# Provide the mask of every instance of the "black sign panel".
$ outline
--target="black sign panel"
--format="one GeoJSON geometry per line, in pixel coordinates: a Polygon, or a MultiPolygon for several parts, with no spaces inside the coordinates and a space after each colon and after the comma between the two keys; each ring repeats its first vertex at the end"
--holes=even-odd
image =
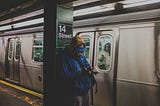
{"type": "Polygon", "coordinates": [[[65,23],[59,22],[58,23],[58,47],[62,47],[63,45],[63,47],[67,44],[69,44],[72,37],[72,24],[65,23]]]}

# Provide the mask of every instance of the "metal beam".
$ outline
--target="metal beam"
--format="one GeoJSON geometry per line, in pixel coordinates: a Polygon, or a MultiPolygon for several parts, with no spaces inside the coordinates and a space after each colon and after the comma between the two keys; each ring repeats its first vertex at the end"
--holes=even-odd
{"type": "Polygon", "coordinates": [[[121,1],[125,1],[123,0],[100,0],[102,1],[98,1],[85,4],[77,6],[74,7],[73,10],[78,10],[82,9],[96,6],[106,4],[117,2],[121,1]]]}
{"type": "Polygon", "coordinates": [[[86,19],[94,18],[108,16],[121,14],[125,14],[133,12],[145,11],[149,10],[158,9],[160,8],[160,2],[156,3],[146,5],[140,6],[139,6],[128,8],[124,8],[117,11],[117,10],[106,11],[97,13],[90,14],[79,16],[74,17],[74,21],[86,19]]]}
{"type": "Polygon", "coordinates": [[[0,11],[0,21],[1,21],[15,17],[16,17],[23,14],[31,12],[36,10],[44,8],[43,7],[43,5],[42,0],[37,0],[39,1],[36,0],[35,1],[31,1],[20,5],[16,7],[12,7],[8,10],[2,11],[0,11]]]}
{"type": "Polygon", "coordinates": [[[64,5],[65,4],[72,3],[74,1],[79,1],[77,0],[57,0],[57,4],[64,5]]]}

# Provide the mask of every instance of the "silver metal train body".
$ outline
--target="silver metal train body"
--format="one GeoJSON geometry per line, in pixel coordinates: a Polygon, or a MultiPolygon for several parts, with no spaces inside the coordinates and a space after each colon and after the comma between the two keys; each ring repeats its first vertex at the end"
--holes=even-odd
{"type": "Polygon", "coordinates": [[[80,36],[82,36],[86,43],[87,50],[85,54],[88,60],[93,66],[95,71],[100,72],[96,76],[97,81],[98,85],[98,92],[94,93],[95,87],[90,93],[90,101],[91,105],[96,106],[160,106],[160,100],[159,102],[160,94],[160,34],[160,8],[155,10],[151,10],[132,13],[117,15],[102,17],[100,17],[89,19],[78,20],[74,21],[74,35],[80,32],[80,36]],[[108,65],[107,69],[102,67],[99,58],[101,55],[101,53],[104,49],[106,43],[110,43],[111,47],[110,48],[110,57],[106,56],[106,59],[109,58],[109,62],[105,61],[108,65]]]}
{"type": "Polygon", "coordinates": [[[27,13],[27,14],[9,19],[2,22],[1,23],[1,24],[5,24],[0,26],[0,77],[1,79],[9,81],[21,86],[40,92],[43,92],[43,24],[42,26],[43,18],[39,15],[43,14],[43,10],[39,10],[31,13],[27,13]],[[18,22],[13,22],[10,20],[15,20],[18,22]],[[29,17],[32,20],[28,20],[29,17]]]}

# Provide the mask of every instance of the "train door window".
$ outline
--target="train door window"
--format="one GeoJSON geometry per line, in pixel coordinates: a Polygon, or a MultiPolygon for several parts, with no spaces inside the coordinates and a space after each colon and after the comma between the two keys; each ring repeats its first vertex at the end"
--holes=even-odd
{"type": "Polygon", "coordinates": [[[33,48],[32,57],[33,61],[38,62],[43,62],[43,38],[35,38],[33,44],[33,48]]]}
{"type": "Polygon", "coordinates": [[[82,37],[85,43],[86,47],[87,50],[84,52],[84,54],[87,60],[89,61],[89,57],[90,57],[89,53],[90,49],[90,41],[89,37],[82,37]]]}
{"type": "Polygon", "coordinates": [[[13,56],[13,52],[14,44],[14,39],[10,39],[9,42],[8,57],[8,59],[11,60],[13,56]]]}
{"type": "Polygon", "coordinates": [[[91,65],[92,63],[93,59],[92,61],[93,53],[93,47],[94,49],[93,44],[94,36],[94,32],[84,32],[80,33],[80,35],[84,41],[85,43],[86,51],[84,51],[84,54],[87,60],[91,65]]]}
{"type": "Polygon", "coordinates": [[[113,39],[111,35],[109,34],[103,34],[105,35],[100,35],[98,38],[98,43],[97,47],[98,45],[97,52],[97,65],[98,69],[102,70],[100,71],[105,71],[110,69],[111,65],[111,55],[113,39]]]}
{"type": "Polygon", "coordinates": [[[15,59],[18,60],[20,56],[21,50],[21,45],[20,38],[16,38],[15,51],[15,59]]]}

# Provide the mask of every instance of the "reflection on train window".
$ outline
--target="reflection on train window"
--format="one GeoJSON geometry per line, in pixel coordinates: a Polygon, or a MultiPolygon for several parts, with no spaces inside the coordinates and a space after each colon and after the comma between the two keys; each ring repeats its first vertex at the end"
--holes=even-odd
{"type": "Polygon", "coordinates": [[[9,44],[8,57],[8,59],[11,59],[13,54],[14,43],[14,39],[10,39],[9,44]]]}
{"type": "Polygon", "coordinates": [[[82,37],[85,43],[86,47],[87,50],[84,52],[84,56],[85,55],[87,60],[89,61],[89,56],[90,44],[90,39],[86,37],[84,38],[82,37]]]}
{"type": "Polygon", "coordinates": [[[17,38],[16,41],[16,46],[15,50],[16,48],[15,55],[15,59],[19,59],[21,51],[21,43],[19,38],[17,38]]]}
{"type": "Polygon", "coordinates": [[[34,45],[37,46],[42,46],[43,44],[43,40],[41,39],[35,39],[34,41],[34,45]]]}
{"type": "Polygon", "coordinates": [[[98,56],[96,57],[98,57],[97,62],[98,60],[97,64],[98,62],[98,68],[102,70],[109,70],[109,69],[111,65],[111,53],[113,40],[111,36],[112,35],[103,35],[99,37],[98,42],[98,51],[97,49],[98,53],[97,51],[98,56]]]}
{"type": "Polygon", "coordinates": [[[34,38],[33,46],[32,59],[36,62],[43,62],[43,39],[41,38],[36,38],[35,40],[34,38]]]}

